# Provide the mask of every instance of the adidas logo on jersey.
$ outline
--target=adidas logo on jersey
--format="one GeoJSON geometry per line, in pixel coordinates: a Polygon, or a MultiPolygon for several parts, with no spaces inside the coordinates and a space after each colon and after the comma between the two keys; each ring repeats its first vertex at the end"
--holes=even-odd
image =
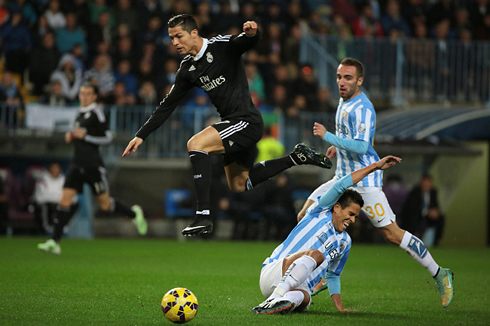
{"type": "Polygon", "coordinates": [[[234,145],[234,142],[231,140],[229,140],[229,145],[230,147],[234,145]]]}
{"type": "Polygon", "coordinates": [[[196,70],[195,66],[193,65],[192,64],[188,71],[192,71],[196,70]]]}

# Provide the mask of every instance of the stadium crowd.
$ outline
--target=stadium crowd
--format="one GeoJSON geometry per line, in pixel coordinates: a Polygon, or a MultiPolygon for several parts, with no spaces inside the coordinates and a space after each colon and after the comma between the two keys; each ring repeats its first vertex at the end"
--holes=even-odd
{"type": "MultiPolygon", "coordinates": [[[[456,39],[490,40],[490,0],[327,0],[282,1],[196,0],[162,1],[154,0],[133,1],[129,0],[0,0],[0,29],[2,64],[2,77],[0,85],[0,100],[13,105],[31,102],[66,105],[77,101],[77,92],[82,81],[91,80],[99,85],[103,101],[108,104],[125,105],[155,105],[168,91],[174,80],[181,58],[171,44],[165,23],[173,14],[192,13],[198,22],[202,36],[211,37],[219,33],[238,34],[243,21],[256,20],[264,33],[260,44],[245,56],[246,68],[253,100],[262,112],[279,112],[293,118],[303,111],[334,112],[336,101],[327,88],[319,87],[313,66],[302,66],[299,62],[300,41],[304,33],[338,35],[344,38],[359,37],[363,38],[396,36],[435,39],[442,37],[447,40],[456,39]]],[[[210,105],[202,90],[197,90],[188,98],[188,103],[203,106],[210,105]]]]}

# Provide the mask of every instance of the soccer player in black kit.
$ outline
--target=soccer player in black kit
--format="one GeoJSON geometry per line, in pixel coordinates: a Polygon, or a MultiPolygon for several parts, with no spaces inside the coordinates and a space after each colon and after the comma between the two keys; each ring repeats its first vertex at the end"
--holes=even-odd
{"type": "Polygon", "coordinates": [[[191,88],[196,86],[204,89],[219,112],[221,121],[192,136],[187,145],[193,171],[197,203],[195,219],[182,231],[183,235],[189,236],[212,232],[213,226],[210,216],[210,192],[212,169],[210,154],[224,154],[223,163],[229,187],[232,191],[241,192],[248,190],[284,170],[296,165],[311,164],[330,169],[331,163],[324,155],[315,152],[304,144],[298,144],[288,156],[254,164],[258,151],[256,145],[263,135],[264,125],[260,111],[252,103],[244,68],[241,58],[242,54],[256,45],[260,37],[256,22],[248,21],[243,24],[243,33],[236,35],[219,35],[210,39],[202,38],[198,33],[197,23],[191,15],[181,14],[172,17],[168,23],[168,32],[173,44],[184,57],[177,72],[175,82],[170,91],[157,107],[146,123],[140,128],[123,153],[123,157],[137,150],[147,136],[163,124],[191,88]]]}
{"type": "Polygon", "coordinates": [[[72,143],[74,147],[74,156],[69,169],[67,173],[60,200],[57,207],[56,217],[54,221],[53,238],[37,245],[39,250],[55,254],[61,254],[61,248],[59,243],[65,226],[74,214],[75,210],[71,209],[72,201],[77,194],[82,192],[84,183],[89,184],[101,211],[106,212],[116,212],[132,218],[140,234],[144,236],[147,232],[147,224],[140,206],[135,205],[130,208],[110,196],[105,167],[99,152],[99,146],[109,144],[112,140],[112,135],[108,128],[107,121],[101,106],[97,103],[98,90],[96,86],[86,83],[81,86],[79,94],[80,108],[75,121],[74,130],[66,132],[65,137],[66,143],[72,143]]]}

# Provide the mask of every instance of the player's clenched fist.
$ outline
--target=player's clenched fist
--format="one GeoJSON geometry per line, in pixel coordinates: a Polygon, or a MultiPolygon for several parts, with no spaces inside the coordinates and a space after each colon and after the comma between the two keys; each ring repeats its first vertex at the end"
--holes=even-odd
{"type": "Polygon", "coordinates": [[[248,36],[253,36],[256,34],[257,30],[257,23],[254,21],[246,21],[243,26],[243,30],[246,34],[248,36]]]}
{"type": "Polygon", "coordinates": [[[315,122],[313,128],[313,132],[314,136],[319,137],[317,138],[323,139],[327,131],[325,127],[322,124],[315,122]]]}

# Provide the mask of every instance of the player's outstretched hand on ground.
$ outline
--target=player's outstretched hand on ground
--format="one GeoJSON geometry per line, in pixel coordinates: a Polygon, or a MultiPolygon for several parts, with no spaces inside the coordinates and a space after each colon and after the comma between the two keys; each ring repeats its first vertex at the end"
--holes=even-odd
{"type": "Polygon", "coordinates": [[[138,137],[134,137],[129,143],[122,155],[122,157],[124,157],[128,156],[131,152],[135,152],[139,146],[143,143],[143,139],[138,137]]]}
{"type": "Polygon", "coordinates": [[[381,170],[384,170],[397,164],[401,163],[402,159],[398,157],[390,155],[383,158],[379,161],[376,164],[377,168],[381,170]]]}
{"type": "Polygon", "coordinates": [[[313,128],[313,132],[314,136],[319,137],[317,138],[323,139],[327,131],[327,130],[324,125],[323,125],[319,123],[315,122],[313,128]]]}

